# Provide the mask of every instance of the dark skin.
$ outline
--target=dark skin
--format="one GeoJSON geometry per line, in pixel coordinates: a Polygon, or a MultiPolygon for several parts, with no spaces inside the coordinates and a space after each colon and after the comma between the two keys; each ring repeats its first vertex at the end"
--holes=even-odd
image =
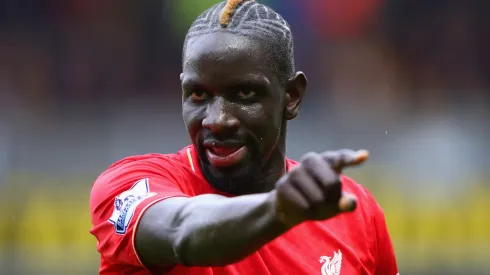
{"type": "Polygon", "coordinates": [[[137,229],[135,241],[136,248],[145,266],[158,269],[179,264],[190,266],[223,266],[239,261],[296,225],[309,220],[326,220],[346,211],[353,211],[356,206],[355,199],[351,195],[342,193],[339,177],[342,168],[360,164],[367,158],[367,151],[342,150],[333,152],[308,153],[301,160],[300,164],[285,174],[285,143],[286,123],[297,116],[308,81],[302,72],[295,73],[285,84],[280,81],[277,73],[270,65],[273,61],[266,53],[264,45],[248,38],[226,33],[217,33],[191,39],[184,55],[184,65],[181,77],[183,92],[183,117],[191,139],[199,152],[204,139],[211,138],[224,142],[232,140],[243,142],[249,148],[250,156],[235,166],[224,168],[211,167],[200,152],[202,171],[209,170],[206,179],[215,187],[228,188],[225,178],[232,178],[241,185],[229,189],[240,195],[231,198],[212,194],[202,195],[190,198],[173,198],[164,200],[150,207],[144,214],[137,229]],[[248,174],[253,173],[257,175],[251,183],[248,174]],[[224,185],[213,184],[212,180],[224,185]],[[261,165],[254,165],[259,160],[261,165]]]}
{"type": "Polygon", "coordinates": [[[277,179],[284,173],[285,163],[285,127],[284,112],[297,113],[302,95],[306,86],[306,78],[299,72],[295,81],[302,87],[289,93],[294,97],[288,110],[285,106],[286,95],[284,86],[280,83],[276,72],[272,70],[269,64],[273,61],[265,54],[261,44],[239,36],[222,33],[217,33],[212,36],[204,36],[188,42],[181,79],[183,90],[183,117],[190,137],[198,150],[204,174],[208,181],[217,188],[238,195],[271,191],[277,179]],[[244,142],[251,151],[251,156],[237,166],[218,169],[207,163],[202,144],[206,139],[225,143],[244,142]],[[231,178],[235,187],[228,187],[226,180],[231,178]],[[254,174],[254,178],[247,176],[254,174]]]}

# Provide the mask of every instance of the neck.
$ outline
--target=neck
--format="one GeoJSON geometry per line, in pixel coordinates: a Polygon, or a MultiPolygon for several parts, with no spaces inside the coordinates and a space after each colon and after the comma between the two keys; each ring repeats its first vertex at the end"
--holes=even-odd
{"type": "Polygon", "coordinates": [[[258,193],[268,192],[273,190],[277,181],[286,173],[286,140],[287,124],[285,120],[281,127],[281,132],[275,147],[268,160],[266,166],[262,169],[263,173],[259,178],[257,186],[261,186],[262,188],[258,193]]]}
{"type": "Polygon", "coordinates": [[[256,186],[261,186],[263,190],[257,190],[259,193],[268,192],[274,189],[276,183],[286,172],[286,166],[285,143],[285,139],[280,138],[277,144],[275,149],[272,153],[266,165],[263,169],[263,174],[258,177],[259,179],[256,186]]]}

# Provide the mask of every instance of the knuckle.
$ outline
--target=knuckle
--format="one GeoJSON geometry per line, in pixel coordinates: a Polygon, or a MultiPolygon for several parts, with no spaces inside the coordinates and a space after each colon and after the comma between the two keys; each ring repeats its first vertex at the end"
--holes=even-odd
{"type": "Polygon", "coordinates": [[[325,188],[329,188],[338,184],[339,182],[338,178],[339,178],[337,174],[329,167],[325,174],[324,175],[321,180],[322,186],[325,188]]]}
{"type": "Polygon", "coordinates": [[[347,149],[341,149],[337,151],[339,156],[343,157],[344,156],[348,155],[348,151],[350,150],[347,149]]]}
{"type": "Polygon", "coordinates": [[[322,195],[323,194],[318,193],[311,198],[311,203],[316,206],[318,206],[324,204],[325,199],[324,198],[322,195]]]}
{"type": "Polygon", "coordinates": [[[313,152],[309,152],[305,154],[301,157],[300,162],[303,163],[312,157],[315,153],[313,152]]]}
{"type": "Polygon", "coordinates": [[[322,156],[324,160],[328,161],[332,161],[338,157],[338,151],[326,151],[322,153],[322,156]]]}
{"type": "Polygon", "coordinates": [[[276,193],[281,199],[282,200],[287,197],[288,190],[287,189],[287,185],[286,187],[283,183],[283,185],[280,185],[276,187],[276,193]]]}
{"type": "Polygon", "coordinates": [[[282,177],[276,182],[275,187],[278,191],[282,191],[284,188],[285,182],[287,181],[286,178],[288,177],[282,177]]]}
{"type": "Polygon", "coordinates": [[[322,154],[323,158],[331,165],[335,166],[340,165],[342,165],[351,161],[352,161],[355,155],[355,151],[348,149],[339,149],[341,150],[331,151],[327,151],[322,154]]]}
{"type": "Polygon", "coordinates": [[[341,149],[343,150],[339,150],[339,156],[341,159],[345,159],[347,157],[351,155],[351,151],[347,149],[341,149]]]}
{"type": "Polygon", "coordinates": [[[353,157],[355,153],[356,152],[350,149],[341,149],[340,151],[339,149],[339,154],[342,159],[348,159],[353,157]]]}
{"type": "Polygon", "coordinates": [[[301,175],[302,171],[302,169],[301,167],[297,167],[290,172],[288,178],[290,180],[288,181],[292,183],[297,181],[300,180],[301,175]]]}
{"type": "Polygon", "coordinates": [[[305,166],[309,166],[312,165],[321,158],[319,154],[314,152],[310,152],[306,154],[302,157],[301,163],[305,165],[305,166]]]}

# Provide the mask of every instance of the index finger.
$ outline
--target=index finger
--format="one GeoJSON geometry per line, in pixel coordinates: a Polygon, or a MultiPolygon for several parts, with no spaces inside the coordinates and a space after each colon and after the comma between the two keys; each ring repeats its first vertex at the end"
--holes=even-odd
{"type": "Polygon", "coordinates": [[[342,149],[344,150],[332,151],[328,151],[321,154],[322,158],[330,164],[333,169],[339,172],[345,167],[357,165],[361,164],[367,160],[369,156],[369,152],[366,150],[358,150],[356,151],[348,149],[342,149]]]}

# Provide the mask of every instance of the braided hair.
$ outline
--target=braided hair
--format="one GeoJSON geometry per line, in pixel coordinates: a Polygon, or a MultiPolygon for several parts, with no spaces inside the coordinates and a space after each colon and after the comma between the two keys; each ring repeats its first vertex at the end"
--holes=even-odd
{"type": "Polygon", "coordinates": [[[217,32],[226,32],[247,37],[259,41],[264,45],[269,56],[272,57],[276,64],[271,64],[279,75],[279,79],[283,81],[287,80],[293,75],[295,70],[294,61],[293,38],[289,24],[277,13],[271,8],[263,4],[256,3],[254,0],[229,0],[218,3],[202,13],[192,24],[186,36],[184,44],[184,56],[186,50],[187,42],[193,37],[211,34],[217,32]]]}

